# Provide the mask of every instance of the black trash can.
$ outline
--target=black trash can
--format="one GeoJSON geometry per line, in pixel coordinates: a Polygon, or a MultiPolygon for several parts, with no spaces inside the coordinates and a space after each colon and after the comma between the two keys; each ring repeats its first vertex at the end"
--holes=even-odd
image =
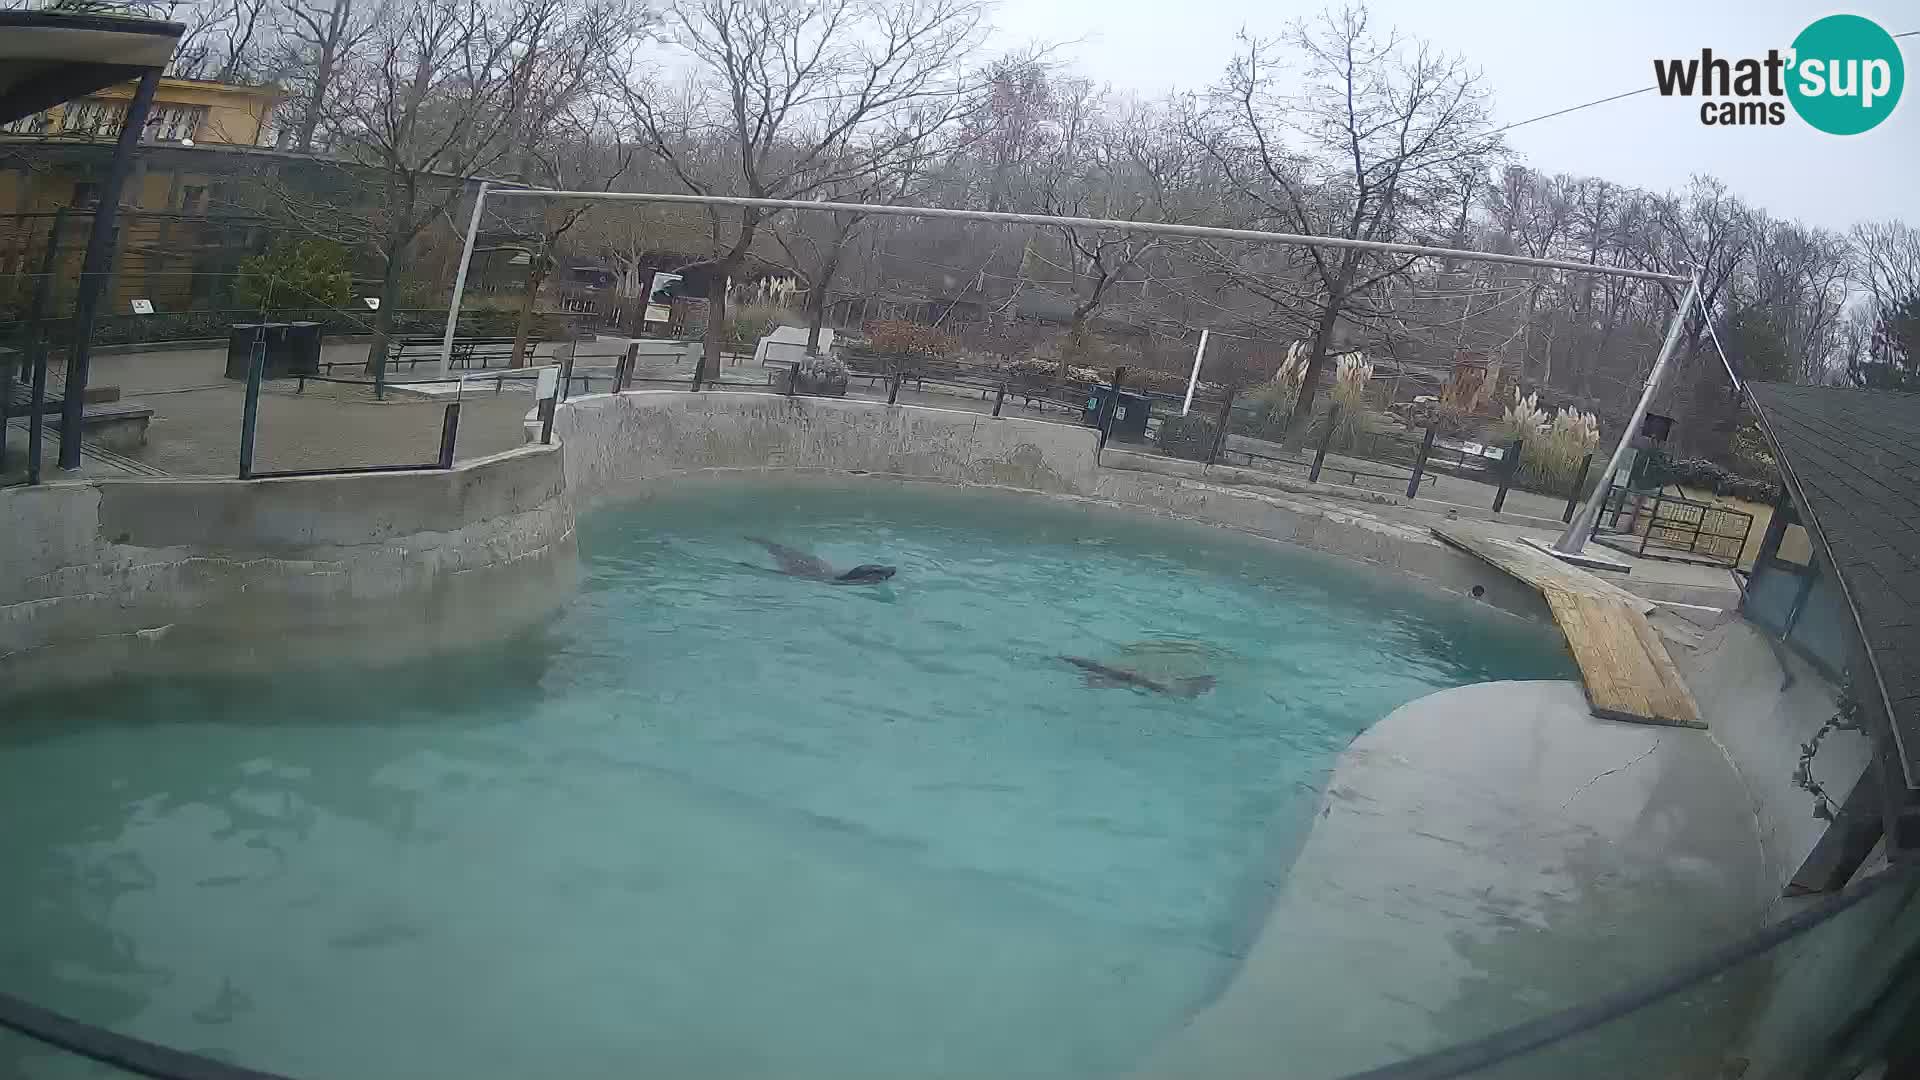
{"type": "MultiPolygon", "coordinates": [[[[1152,399],[1146,395],[1122,389],[1119,395],[1118,405],[1113,417],[1108,437],[1130,441],[1145,441],[1152,399]]],[[[1100,425],[1102,413],[1114,390],[1111,384],[1098,384],[1089,390],[1083,413],[1083,424],[1095,427],[1100,425]]]]}
{"type": "Polygon", "coordinates": [[[227,378],[244,381],[247,377],[249,362],[256,344],[264,338],[265,358],[263,379],[285,378],[300,374],[317,375],[321,340],[321,324],[312,322],[231,324],[225,374],[227,378]]]}
{"type": "Polygon", "coordinates": [[[318,322],[300,321],[287,324],[286,337],[286,375],[319,375],[320,356],[323,339],[322,324],[318,322]]]}
{"type": "Polygon", "coordinates": [[[285,355],[285,323],[244,323],[231,325],[225,376],[230,379],[243,381],[247,379],[250,360],[257,343],[264,338],[266,353],[264,378],[272,378],[275,354],[285,355]]]}

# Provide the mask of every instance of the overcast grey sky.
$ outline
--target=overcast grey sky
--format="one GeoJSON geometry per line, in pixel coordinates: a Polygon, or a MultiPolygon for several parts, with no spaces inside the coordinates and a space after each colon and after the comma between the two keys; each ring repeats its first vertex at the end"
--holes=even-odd
{"type": "MultiPolygon", "coordinates": [[[[1590,175],[1657,190],[1678,188],[1696,171],[1718,175],[1742,196],[1776,214],[1838,229],[1872,217],[1920,222],[1920,39],[1902,38],[1907,86],[1893,116],[1869,133],[1844,138],[1822,134],[1791,115],[1783,127],[1715,128],[1699,123],[1698,100],[1643,95],[1520,128],[1507,134],[1511,144],[1536,169],[1590,175]]],[[[1763,56],[1769,47],[1786,48],[1803,27],[1821,16],[1845,11],[1870,17],[1891,33],[1920,30],[1920,0],[1843,0],[1844,7],[1802,0],[1455,0],[1374,0],[1368,5],[1377,26],[1394,26],[1465,56],[1485,72],[1502,125],[1653,83],[1653,58],[1697,55],[1704,45],[1728,57],[1763,56]]],[[[1081,40],[1068,53],[1081,74],[1152,97],[1171,89],[1201,89],[1217,77],[1231,53],[1240,26],[1268,35],[1327,6],[1315,0],[1003,0],[995,16],[1000,43],[1081,40]]]]}

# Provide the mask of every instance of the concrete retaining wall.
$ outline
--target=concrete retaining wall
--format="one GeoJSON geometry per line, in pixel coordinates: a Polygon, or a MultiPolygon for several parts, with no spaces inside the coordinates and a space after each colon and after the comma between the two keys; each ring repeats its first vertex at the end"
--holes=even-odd
{"type": "Polygon", "coordinates": [[[1318,500],[1248,487],[1230,487],[1181,476],[1100,468],[1095,464],[1096,434],[1090,429],[1029,419],[856,400],[733,392],[637,391],[584,396],[565,403],[556,414],[555,433],[564,444],[568,487],[583,503],[643,495],[677,476],[711,470],[809,470],[880,475],[1023,490],[1056,497],[1089,499],[1129,509],[1216,525],[1362,560],[1419,576],[1452,591],[1473,595],[1512,613],[1548,620],[1546,607],[1534,590],[1434,540],[1424,530],[1374,516],[1357,503],[1349,510],[1318,500]]]}
{"type": "Polygon", "coordinates": [[[1816,814],[1816,785],[1836,802],[1844,801],[1871,759],[1871,741],[1862,731],[1827,728],[1837,710],[1837,688],[1802,658],[1770,644],[1762,631],[1739,618],[1711,630],[1695,650],[1676,659],[1712,733],[1742,776],[1758,826],[1772,891],[1784,887],[1829,825],[1816,814]],[[1803,749],[1817,743],[1801,774],[1803,749]]]}
{"type": "Polygon", "coordinates": [[[567,595],[574,570],[572,509],[556,447],[531,447],[463,464],[453,470],[252,480],[104,480],[0,490],[0,686],[10,692],[140,671],[261,669],[344,660],[390,660],[519,628],[567,595]]]}

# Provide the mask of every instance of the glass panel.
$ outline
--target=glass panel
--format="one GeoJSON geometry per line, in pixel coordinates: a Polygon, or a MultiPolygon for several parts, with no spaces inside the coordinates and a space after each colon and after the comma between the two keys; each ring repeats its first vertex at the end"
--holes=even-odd
{"type": "Polygon", "coordinates": [[[1809,565],[1812,561],[1812,546],[1810,537],[1804,526],[1796,523],[1786,525],[1779,548],[1774,557],[1778,560],[1802,566],[1809,565]]]}
{"type": "Polygon", "coordinates": [[[1747,588],[1742,609],[1748,619],[1778,635],[1784,631],[1787,619],[1804,576],[1770,562],[1756,566],[1747,588]]]}
{"type": "Polygon", "coordinates": [[[6,1028],[0,1028],[0,1076],[22,1080],[118,1080],[136,1075],[52,1047],[6,1028]]]}
{"type": "Polygon", "coordinates": [[[1857,639],[1857,629],[1835,578],[1822,566],[1821,575],[1815,582],[1787,639],[1833,672],[1843,670],[1851,656],[1852,644],[1857,639]]]}
{"type": "MultiPolygon", "coordinates": [[[[1644,1004],[1629,1013],[1570,1034],[1547,1045],[1467,1071],[1407,1069],[1396,1077],[1469,1076],[1479,1080],[1536,1080],[1543,1077],[1601,1080],[1624,1076],[1674,1078],[1855,1076],[1879,1061],[1903,1030],[1904,1011],[1912,1006],[1912,962],[1920,952],[1920,909],[1913,875],[1880,888],[1844,912],[1705,981],[1644,1004]]],[[[1826,901],[1826,897],[1782,902],[1782,918],[1826,901]]]]}

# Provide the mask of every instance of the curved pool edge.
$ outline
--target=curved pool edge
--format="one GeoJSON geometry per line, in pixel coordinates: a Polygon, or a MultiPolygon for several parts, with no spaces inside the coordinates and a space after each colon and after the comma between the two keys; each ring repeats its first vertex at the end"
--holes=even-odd
{"type": "Polygon", "coordinates": [[[450,470],[324,475],[247,480],[201,479],[83,480],[0,491],[0,511],[15,541],[0,548],[0,683],[10,695],[128,675],[207,671],[262,672],[303,665],[397,663],[440,650],[511,635],[544,618],[570,595],[577,572],[574,510],[557,446],[532,446],[460,463],[450,470]]]}
{"type": "MultiPolygon", "coordinates": [[[[1739,775],[1706,733],[1594,719],[1576,682],[1483,682],[1429,694],[1397,709],[1358,737],[1336,762],[1316,820],[1234,979],[1138,1069],[1137,1077],[1266,1077],[1282,1054],[1302,1076],[1341,1076],[1500,1030],[1530,1015],[1542,1015],[1659,974],[1680,957],[1753,931],[1764,919],[1764,860],[1739,775]]],[[[1728,999],[1679,1037],[1706,1045],[1736,1039],[1746,1018],[1745,1000],[1728,999]]]]}
{"type": "Polygon", "coordinates": [[[759,473],[857,476],[939,483],[1065,499],[1232,530],[1390,569],[1512,614],[1554,625],[1545,604],[1534,590],[1480,561],[1442,544],[1423,530],[1371,513],[1360,505],[1097,465],[1094,430],[1047,421],[841,398],[790,397],[755,392],[644,390],[576,397],[561,405],[555,417],[555,437],[564,447],[568,485],[583,510],[607,502],[643,497],[690,476],[759,473]]]}

